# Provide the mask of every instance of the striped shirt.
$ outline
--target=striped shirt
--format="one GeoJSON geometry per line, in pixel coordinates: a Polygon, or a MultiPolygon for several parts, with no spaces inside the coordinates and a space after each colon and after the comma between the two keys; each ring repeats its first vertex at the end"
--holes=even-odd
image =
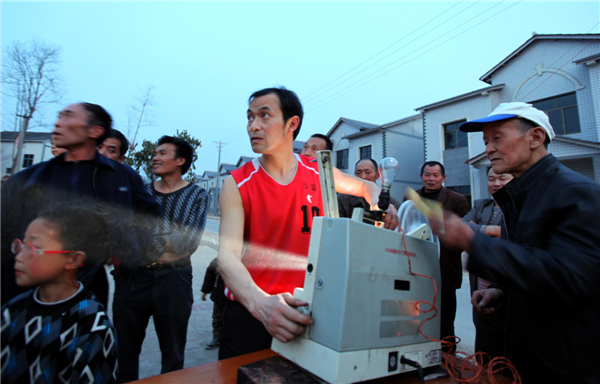
{"type": "Polygon", "coordinates": [[[149,265],[156,261],[165,251],[167,240],[169,240],[175,253],[189,255],[193,254],[199,246],[201,237],[205,226],[207,217],[208,195],[204,189],[195,184],[190,183],[185,187],[170,193],[162,193],[157,191],[151,182],[145,186],[163,208],[163,216],[154,224],[153,239],[146,253],[142,258],[140,265],[145,266],[149,265]]]}

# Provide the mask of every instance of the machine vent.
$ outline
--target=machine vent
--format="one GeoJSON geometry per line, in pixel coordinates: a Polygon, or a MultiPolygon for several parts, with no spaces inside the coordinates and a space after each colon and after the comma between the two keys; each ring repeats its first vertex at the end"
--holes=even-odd
{"type": "Polygon", "coordinates": [[[385,338],[402,337],[413,336],[417,335],[419,323],[418,319],[413,320],[387,321],[380,321],[380,338],[385,338]]]}
{"type": "Polygon", "coordinates": [[[416,301],[412,301],[406,300],[407,301],[387,300],[381,300],[381,316],[392,316],[396,317],[401,316],[419,316],[419,313],[415,307],[416,301]]]}

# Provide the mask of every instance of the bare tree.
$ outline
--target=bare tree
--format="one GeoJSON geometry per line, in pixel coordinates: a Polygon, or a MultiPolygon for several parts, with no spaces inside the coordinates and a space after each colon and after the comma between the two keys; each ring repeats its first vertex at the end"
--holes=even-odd
{"type": "Polygon", "coordinates": [[[37,38],[33,38],[29,43],[14,42],[5,49],[2,67],[2,83],[6,90],[2,95],[16,99],[16,117],[21,119],[20,138],[17,153],[13,160],[12,174],[18,172],[21,167],[25,134],[34,115],[43,105],[55,103],[61,100],[63,93],[62,86],[63,82],[58,72],[61,48],[56,45],[49,44],[37,38]]]}
{"type": "Polygon", "coordinates": [[[142,88],[140,88],[141,96],[136,98],[136,102],[128,108],[127,115],[128,113],[128,137],[132,149],[134,149],[136,145],[136,141],[139,130],[143,127],[154,125],[154,116],[151,107],[155,105],[153,95],[154,86],[147,85],[142,88]],[[129,139],[133,135],[133,139],[129,139]]]}

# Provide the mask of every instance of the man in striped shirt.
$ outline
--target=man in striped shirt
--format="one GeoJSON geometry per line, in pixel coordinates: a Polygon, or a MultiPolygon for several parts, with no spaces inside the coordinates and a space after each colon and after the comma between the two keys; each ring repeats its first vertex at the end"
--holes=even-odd
{"type": "Polygon", "coordinates": [[[114,323],[119,337],[119,370],[117,378],[119,382],[126,382],[138,379],[139,367],[139,356],[150,316],[153,318],[162,353],[162,374],[183,368],[188,323],[193,302],[191,255],[197,250],[206,221],[207,207],[207,194],[204,189],[183,179],[183,175],[189,170],[193,159],[193,149],[190,144],[180,138],[164,136],[159,141],[152,163],[153,173],[161,179],[147,185],[148,190],[163,208],[163,216],[154,224],[154,234],[153,239],[137,270],[132,279],[114,277],[116,282],[114,323]]]}

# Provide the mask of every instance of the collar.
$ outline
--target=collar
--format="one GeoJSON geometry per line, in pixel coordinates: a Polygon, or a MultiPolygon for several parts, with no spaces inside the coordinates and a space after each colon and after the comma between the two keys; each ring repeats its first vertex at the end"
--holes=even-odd
{"type": "Polygon", "coordinates": [[[539,180],[543,178],[548,171],[554,168],[558,165],[558,160],[551,154],[547,154],[527,170],[519,177],[514,179],[493,195],[493,197],[500,205],[505,202],[507,198],[509,198],[514,201],[519,200],[522,196],[527,194],[531,188],[537,184],[539,180]]]}
{"type": "MultiPolygon", "coordinates": [[[[100,155],[97,150],[93,159],[89,160],[96,166],[107,166],[115,170],[116,170],[115,162],[107,157],[100,155]]],[[[66,163],[65,158],[66,152],[54,158],[49,160],[50,163],[54,162],[55,163],[66,163]]]]}

